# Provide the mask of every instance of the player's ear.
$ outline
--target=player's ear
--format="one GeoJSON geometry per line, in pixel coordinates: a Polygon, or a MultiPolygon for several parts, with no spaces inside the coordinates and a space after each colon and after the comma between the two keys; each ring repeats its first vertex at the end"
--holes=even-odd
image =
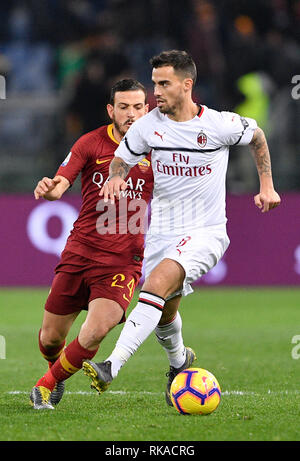
{"type": "Polygon", "coordinates": [[[192,91],[193,87],[193,79],[189,78],[185,78],[183,84],[184,82],[184,87],[185,91],[192,91]]]}
{"type": "Polygon", "coordinates": [[[114,108],[111,104],[107,104],[107,111],[110,119],[113,119],[114,108]]]}
{"type": "Polygon", "coordinates": [[[149,111],[149,104],[146,104],[145,107],[145,113],[146,115],[149,111]]]}

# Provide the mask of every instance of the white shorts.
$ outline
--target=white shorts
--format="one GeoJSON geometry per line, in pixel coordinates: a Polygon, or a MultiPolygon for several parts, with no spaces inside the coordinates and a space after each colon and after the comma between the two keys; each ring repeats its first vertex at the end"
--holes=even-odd
{"type": "Polygon", "coordinates": [[[151,272],[163,259],[167,258],[175,260],[182,266],[185,271],[185,278],[182,290],[171,295],[168,300],[178,294],[187,295],[193,292],[191,284],[201,277],[216,265],[223,256],[229,245],[230,241],[227,235],[225,225],[218,225],[199,229],[182,235],[172,235],[148,234],[146,239],[145,258],[145,276],[147,277],[151,272]]]}

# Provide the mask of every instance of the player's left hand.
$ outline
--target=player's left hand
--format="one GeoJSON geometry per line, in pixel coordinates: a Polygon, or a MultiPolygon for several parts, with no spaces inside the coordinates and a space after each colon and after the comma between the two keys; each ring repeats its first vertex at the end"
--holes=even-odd
{"type": "Polygon", "coordinates": [[[276,207],[280,205],[281,201],[279,194],[273,189],[274,190],[266,191],[262,191],[254,197],[254,201],[256,206],[261,209],[262,214],[263,213],[267,212],[276,207]]]}
{"type": "Polygon", "coordinates": [[[120,200],[120,193],[121,191],[125,191],[127,187],[127,184],[121,177],[117,176],[112,178],[103,185],[100,191],[99,195],[104,197],[104,202],[107,203],[110,197],[111,204],[115,204],[115,197],[120,200]]]}

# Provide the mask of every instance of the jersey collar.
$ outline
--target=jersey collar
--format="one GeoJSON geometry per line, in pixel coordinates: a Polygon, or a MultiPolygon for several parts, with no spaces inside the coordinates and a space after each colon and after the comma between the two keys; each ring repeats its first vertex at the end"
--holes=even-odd
{"type": "Polygon", "coordinates": [[[116,139],[113,134],[113,124],[111,124],[107,126],[107,133],[110,139],[114,142],[119,145],[119,143],[116,139]]]}
{"type": "Polygon", "coordinates": [[[204,110],[204,106],[202,106],[199,104],[197,104],[199,108],[198,112],[196,116],[200,118],[202,115],[204,110]]]}

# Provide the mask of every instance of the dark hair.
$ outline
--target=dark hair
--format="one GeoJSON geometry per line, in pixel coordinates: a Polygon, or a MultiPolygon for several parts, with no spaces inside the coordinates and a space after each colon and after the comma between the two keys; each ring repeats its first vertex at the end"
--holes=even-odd
{"type": "Polygon", "coordinates": [[[145,96],[145,101],[146,103],[147,95],[147,91],[145,87],[138,81],[133,79],[123,79],[117,82],[116,82],[114,86],[112,87],[110,95],[109,104],[114,105],[115,93],[117,92],[136,91],[141,90],[144,92],[145,96]]]}
{"type": "Polygon", "coordinates": [[[195,63],[192,58],[187,52],[178,50],[171,50],[169,51],[162,51],[159,55],[155,56],[150,59],[150,63],[153,68],[157,68],[167,66],[172,66],[175,72],[182,73],[184,76],[192,78],[193,82],[193,85],[195,85],[197,78],[197,71],[195,63]]]}

